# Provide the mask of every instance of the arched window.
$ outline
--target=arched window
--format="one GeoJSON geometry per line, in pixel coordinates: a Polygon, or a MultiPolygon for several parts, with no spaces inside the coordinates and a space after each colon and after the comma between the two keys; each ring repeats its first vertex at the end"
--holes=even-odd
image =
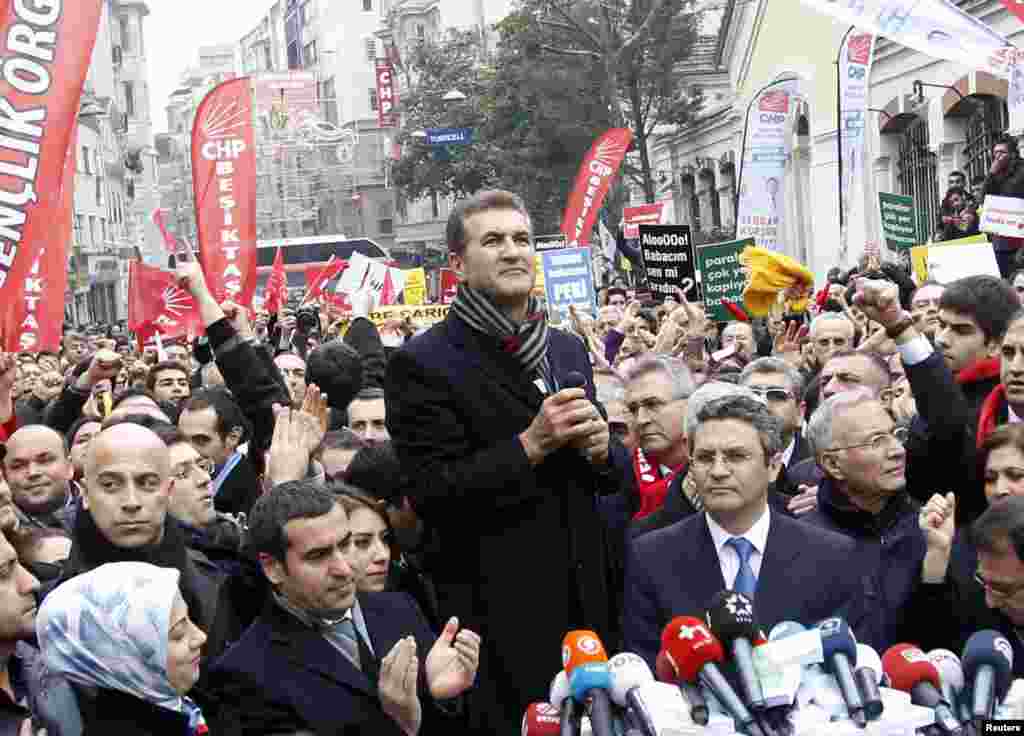
{"type": "Polygon", "coordinates": [[[929,134],[926,120],[918,118],[906,128],[900,139],[897,166],[897,175],[901,194],[914,196],[915,209],[918,216],[918,238],[921,243],[929,237],[932,227],[937,220],[937,213],[940,203],[940,195],[938,185],[936,156],[929,148],[929,134]]]}
{"type": "Polygon", "coordinates": [[[973,110],[968,117],[965,125],[966,139],[964,151],[964,167],[969,181],[975,177],[987,175],[992,163],[991,151],[995,140],[1008,126],[1008,110],[1006,101],[994,96],[978,95],[967,98],[960,106],[974,102],[973,110]]]}
{"type": "Polygon", "coordinates": [[[721,218],[720,205],[715,176],[714,172],[709,167],[701,170],[698,177],[699,181],[698,187],[708,203],[708,212],[710,220],[708,227],[721,227],[721,218]]]}

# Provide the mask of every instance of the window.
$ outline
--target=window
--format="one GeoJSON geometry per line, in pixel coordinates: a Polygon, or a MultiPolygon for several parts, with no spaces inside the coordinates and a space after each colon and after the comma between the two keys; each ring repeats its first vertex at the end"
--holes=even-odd
{"type": "Polygon", "coordinates": [[[131,22],[129,17],[122,17],[119,19],[120,39],[120,44],[124,53],[132,53],[134,48],[133,39],[131,31],[131,22]]]}
{"type": "Polygon", "coordinates": [[[91,176],[93,172],[92,167],[92,157],[90,148],[87,146],[82,146],[83,163],[84,173],[91,176]]]}
{"type": "Polygon", "coordinates": [[[903,133],[899,145],[897,172],[901,193],[913,196],[918,217],[918,243],[926,239],[937,220],[937,212],[940,201],[937,173],[936,156],[929,148],[928,120],[917,118],[903,133]]]}
{"type": "Polygon", "coordinates": [[[391,201],[385,201],[378,204],[378,231],[380,234],[387,235],[393,234],[394,230],[393,219],[393,207],[391,201]]]}
{"type": "Polygon", "coordinates": [[[309,67],[313,67],[317,65],[318,61],[317,46],[316,41],[312,41],[304,47],[304,66],[309,67]]]}
{"type": "Polygon", "coordinates": [[[367,60],[372,62],[376,60],[376,38],[365,38],[365,44],[367,60]]]}
{"type": "Polygon", "coordinates": [[[974,96],[969,99],[975,102],[974,110],[966,122],[966,138],[964,152],[966,160],[964,167],[969,181],[976,176],[986,176],[991,166],[991,151],[995,140],[1008,126],[1007,102],[997,97],[985,96],[974,96]]]}
{"type": "Polygon", "coordinates": [[[127,81],[122,83],[125,111],[130,118],[134,118],[136,114],[135,95],[134,82],[127,81]]]}
{"type": "Polygon", "coordinates": [[[364,12],[368,12],[373,10],[373,0],[362,0],[362,8],[364,12]]]}
{"type": "Polygon", "coordinates": [[[97,176],[95,180],[95,198],[97,206],[103,207],[105,204],[103,186],[103,177],[97,176]]]}
{"type": "Polygon", "coordinates": [[[98,235],[98,226],[97,217],[94,215],[89,215],[89,239],[91,245],[95,246],[99,244],[98,235]]]}
{"type": "Polygon", "coordinates": [[[75,245],[80,246],[84,243],[84,216],[75,212],[73,223],[73,241],[75,245]]]}
{"type": "Polygon", "coordinates": [[[416,29],[417,31],[417,35],[418,39],[425,39],[425,27],[422,23],[417,25],[416,29]]]}
{"type": "Polygon", "coordinates": [[[104,244],[110,242],[108,227],[108,223],[106,218],[101,218],[100,221],[101,231],[104,244]]]}
{"type": "Polygon", "coordinates": [[[337,125],[339,121],[337,99],[337,95],[335,87],[335,79],[332,77],[321,82],[320,94],[321,116],[324,120],[332,124],[337,125]]]}
{"type": "Polygon", "coordinates": [[[376,88],[369,89],[370,103],[370,108],[373,112],[378,110],[378,103],[377,92],[376,88]]]}
{"type": "Polygon", "coordinates": [[[440,215],[438,196],[436,191],[431,193],[431,204],[432,216],[434,220],[439,219],[440,215]]]}

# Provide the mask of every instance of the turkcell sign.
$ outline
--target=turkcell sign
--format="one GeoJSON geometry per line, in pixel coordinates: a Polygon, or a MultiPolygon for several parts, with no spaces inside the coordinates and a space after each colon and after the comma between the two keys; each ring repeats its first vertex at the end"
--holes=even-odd
{"type": "Polygon", "coordinates": [[[428,145],[436,145],[467,144],[472,142],[473,133],[472,129],[462,128],[434,128],[426,130],[428,145]]]}

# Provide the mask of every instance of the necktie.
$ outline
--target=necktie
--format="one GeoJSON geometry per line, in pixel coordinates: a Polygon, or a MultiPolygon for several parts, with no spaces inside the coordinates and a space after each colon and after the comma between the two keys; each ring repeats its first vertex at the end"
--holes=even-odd
{"type": "Polygon", "coordinates": [[[355,628],[354,623],[351,618],[346,618],[335,627],[336,632],[339,634],[338,639],[346,655],[357,669],[362,669],[360,653],[359,638],[355,628]]]}
{"type": "Polygon", "coordinates": [[[728,540],[727,545],[734,549],[738,556],[740,561],[739,571],[733,585],[733,590],[752,598],[756,589],[757,580],[750,565],[750,558],[754,550],[754,546],[746,538],[739,537],[728,540]]]}

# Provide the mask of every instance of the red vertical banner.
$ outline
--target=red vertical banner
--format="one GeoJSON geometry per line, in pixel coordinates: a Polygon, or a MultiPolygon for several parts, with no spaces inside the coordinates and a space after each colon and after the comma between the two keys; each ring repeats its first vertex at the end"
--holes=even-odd
{"type": "Polygon", "coordinates": [[[82,0],[72,3],[30,3],[19,0],[0,3],[0,54],[4,61],[0,75],[0,104],[4,133],[0,140],[0,303],[4,304],[3,327],[4,347],[7,351],[53,349],[60,341],[67,272],[67,243],[71,236],[75,160],[74,135],[80,98],[96,39],[103,0],[82,0]]]}
{"type": "Polygon", "coordinates": [[[633,138],[633,132],[627,128],[615,128],[607,131],[595,141],[580,167],[573,190],[568,200],[563,216],[561,231],[570,247],[587,245],[599,210],[633,138]]]}
{"type": "Polygon", "coordinates": [[[240,78],[221,83],[206,96],[197,109],[192,137],[193,186],[195,195],[200,263],[214,297],[219,301],[227,299],[251,308],[257,279],[256,210],[256,162],[253,123],[253,101],[249,78],[240,78]]]}
{"type": "Polygon", "coordinates": [[[267,313],[277,314],[286,301],[287,293],[287,278],[284,265],[282,248],[278,246],[271,273],[267,281],[264,308],[267,313]]]}
{"type": "Polygon", "coordinates": [[[389,60],[377,60],[376,67],[377,99],[378,109],[378,124],[381,128],[397,126],[397,92],[392,64],[389,60]]]}

